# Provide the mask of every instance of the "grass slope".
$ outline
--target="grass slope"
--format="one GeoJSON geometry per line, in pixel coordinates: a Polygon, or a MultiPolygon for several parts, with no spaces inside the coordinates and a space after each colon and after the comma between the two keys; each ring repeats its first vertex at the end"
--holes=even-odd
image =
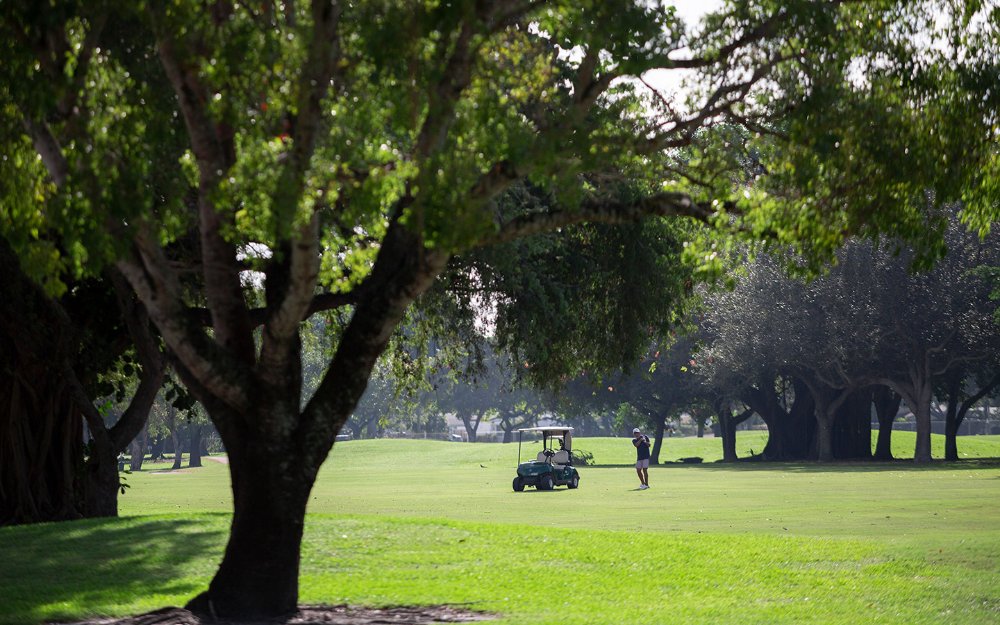
{"type": "MultiPolygon", "coordinates": [[[[356,441],[336,446],[314,489],[303,552],[301,600],[308,603],[404,604],[459,603],[503,614],[503,623],[792,623],[993,624],[1000,618],[1000,463],[982,461],[916,467],[909,463],[809,465],[667,465],[651,469],[652,490],[640,492],[630,462],[633,453],[627,439],[580,439],[577,446],[592,451],[601,467],[584,467],[579,491],[511,492],[517,445],[476,445],[427,441],[356,441]]],[[[228,527],[228,474],[224,465],[210,464],[199,470],[162,473],[146,471],[128,476],[132,487],[120,502],[125,518],[0,529],[0,623],[28,623],[98,614],[122,615],[182,603],[206,586],[223,551],[228,527]]],[[[669,439],[663,458],[697,455],[710,458],[712,440],[669,439]]],[[[985,456],[1000,456],[1000,436],[961,440],[959,448],[985,456]]]]}

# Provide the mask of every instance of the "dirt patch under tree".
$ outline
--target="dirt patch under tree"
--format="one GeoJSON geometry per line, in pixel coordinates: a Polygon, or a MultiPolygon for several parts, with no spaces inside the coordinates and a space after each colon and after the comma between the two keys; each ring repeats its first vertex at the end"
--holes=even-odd
{"type": "Polygon", "coordinates": [[[441,623],[466,623],[494,619],[496,615],[446,606],[367,608],[341,605],[337,606],[301,606],[297,613],[288,617],[267,620],[239,621],[203,619],[182,608],[167,608],[132,617],[119,619],[103,618],[74,622],[65,625],[277,625],[429,625],[441,623]]]}

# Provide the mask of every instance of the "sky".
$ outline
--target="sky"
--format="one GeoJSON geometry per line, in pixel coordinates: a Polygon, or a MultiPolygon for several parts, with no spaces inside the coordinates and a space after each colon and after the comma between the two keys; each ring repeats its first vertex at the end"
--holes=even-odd
{"type": "MultiPolygon", "coordinates": [[[[645,74],[644,79],[653,87],[665,97],[674,101],[679,108],[683,108],[683,102],[686,95],[681,84],[685,76],[691,72],[674,70],[673,71],[655,70],[645,74]]],[[[724,0],[675,0],[673,3],[679,15],[685,22],[689,29],[698,23],[703,15],[721,8],[724,0]]]]}

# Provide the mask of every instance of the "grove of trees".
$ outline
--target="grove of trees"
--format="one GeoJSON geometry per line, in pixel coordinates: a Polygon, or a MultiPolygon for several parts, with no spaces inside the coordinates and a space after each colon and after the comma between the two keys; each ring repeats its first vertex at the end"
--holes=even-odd
{"type": "Polygon", "coordinates": [[[913,251],[891,240],[849,242],[838,254],[836,265],[825,275],[810,282],[788,277],[781,261],[764,255],[748,263],[735,288],[708,295],[702,326],[708,340],[699,357],[701,375],[726,398],[743,401],[766,421],[772,439],[763,454],[772,459],[819,458],[871,458],[870,415],[874,403],[882,423],[876,456],[888,459],[888,439],[899,402],[892,403],[892,394],[903,400],[916,417],[916,461],[930,461],[931,407],[936,389],[948,386],[949,391],[937,395],[948,400],[956,413],[949,418],[949,458],[956,459],[954,439],[960,400],[979,399],[998,386],[995,379],[1000,351],[1000,327],[994,319],[998,304],[989,297],[991,285],[980,270],[1000,264],[1000,240],[994,232],[984,239],[966,230],[952,210],[944,240],[949,252],[929,271],[913,272],[913,251]]]}

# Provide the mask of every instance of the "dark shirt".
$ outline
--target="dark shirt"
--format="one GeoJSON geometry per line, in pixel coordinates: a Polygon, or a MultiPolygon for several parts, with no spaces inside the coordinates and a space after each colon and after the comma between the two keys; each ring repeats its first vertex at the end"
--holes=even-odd
{"type": "Polygon", "coordinates": [[[632,440],[633,445],[637,448],[637,461],[645,460],[650,458],[649,438],[644,435],[640,435],[639,437],[632,440]]]}

